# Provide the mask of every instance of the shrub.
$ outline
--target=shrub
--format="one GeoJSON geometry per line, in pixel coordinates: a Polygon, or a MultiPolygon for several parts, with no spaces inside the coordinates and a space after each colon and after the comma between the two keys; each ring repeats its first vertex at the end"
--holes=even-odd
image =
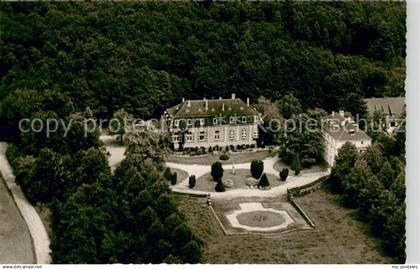
{"type": "Polygon", "coordinates": [[[196,183],[196,179],[195,175],[191,175],[189,178],[189,188],[194,188],[196,183]]]}
{"type": "Polygon", "coordinates": [[[177,173],[176,172],[172,174],[171,180],[171,184],[174,185],[177,183],[177,173]]]}
{"type": "Polygon", "coordinates": [[[253,160],[251,163],[251,174],[255,179],[259,179],[260,178],[262,174],[264,169],[264,165],[262,161],[260,160],[253,160]]]}
{"type": "Polygon", "coordinates": [[[280,178],[282,181],[286,181],[287,178],[289,174],[289,169],[287,168],[283,168],[280,173],[280,178]]]}
{"type": "Polygon", "coordinates": [[[225,190],[224,184],[223,183],[221,179],[217,182],[215,189],[216,192],[224,192],[225,190]]]}
{"type": "Polygon", "coordinates": [[[171,181],[172,177],[172,173],[169,168],[167,168],[164,170],[164,174],[163,175],[166,180],[171,181]]]}
{"type": "Polygon", "coordinates": [[[222,154],[219,158],[219,159],[224,161],[229,160],[230,157],[226,154],[222,154]]]}
{"type": "Polygon", "coordinates": [[[259,182],[258,183],[258,188],[262,187],[263,188],[268,187],[270,184],[267,177],[265,173],[264,173],[261,178],[259,182]]]}
{"type": "Polygon", "coordinates": [[[292,163],[291,168],[295,173],[295,175],[298,175],[302,169],[302,168],[299,157],[298,155],[294,155],[292,163]]]}
{"type": "Polygon", "coordinates": [[[215,182],[216,181],[220,181],[222,179],[223,175],[223,168],[221,163],[217,161],[216,162],[212,164],[211,169],[211,174],[215,182]]]}

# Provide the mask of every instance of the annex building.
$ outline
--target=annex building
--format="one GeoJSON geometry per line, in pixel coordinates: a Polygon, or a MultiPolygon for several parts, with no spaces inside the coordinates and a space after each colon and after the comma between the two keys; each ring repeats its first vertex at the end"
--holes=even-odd
{"type": "Polygon", "coordinates": [[[369,117],[371,119],[374,117],[375,113],[379,113],[385,119],[384,126],[385,124],[385,129],[388,133],[392,133],[398,126],[402,120],[405,112],[405,97],[390,97],[378,98],[372,97],[374,98],[368,98],[364,99],[369,117]]]}
{"type": "Polygon", "coordinates": [[[258,129],[258,124],[262,121],[261,116],[256,109],[249,104],[249,99],[248,97],[246,103],[232,94],[231,98],[227,99],[221,99],[182,100],[182,102],[170,108],[166,109],[162,117],[165,125],[165,129],[169,132],[175,149],[196,148],[205,148],[205,149],[230,146],[244,146],[256,145],[256,140],[259,136],[258,129]]]}
{"type": "Polygon", "coordinates": [[[347,142],[351,143],[356,147],[359,152],[363,152],[370,146],[372,141],[370,137],[363,131],[359,129],[357,125],[354,121],[351,115],[347,115],[344,111],[334,112],[324,117],[323,121],[323,125],[321,133],[324,139],[325,144],[324,157],[325,160],[329,166],[333,166],[335,162],[335,158],[338,154],[338,150],[347,142]]]}

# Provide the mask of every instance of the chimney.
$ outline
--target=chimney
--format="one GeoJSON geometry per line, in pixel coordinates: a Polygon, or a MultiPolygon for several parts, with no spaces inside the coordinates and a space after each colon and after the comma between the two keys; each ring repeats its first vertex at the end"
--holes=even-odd
{"type": "Polygon", "coordinates": [[[344,117],[344,110],[339,110],[339,115],[343,117],[344,117]]]}
{"type": "Polygon", "coordinates": [[[205,99],[205,110],[208,110],[208,101],[209,100],[205,99]]]}
{"type": "Polygon", "coordinates": [[[183,96],[182,101],[183,104],[185,102],[185,98],[183,96]]]}
{"type": "Polygon", "coordinates": [[[224,111],[224,102],[222,105],[222,111],[224,111]]]}
{"type": "Polygon", "coordinates": [[[190,107],[191,105],[191,103],[189,99],[187,102],[187,107],[190,107]]]}
{"type": "Polygon", "coordinates": [[[336,116],[335,115],[335,111],[332,111],[332,117],[336,116]]]}
{"type": "Polygon", "coordinates": [[[250,104],[250,100],[248,96],[246,100],[247,106],[251,105],[250,104]]]}
{"type": "Polygon", "coordinates": [[[219,100],[222,100],[222,97],[219,97],[219,100]]]}
{"type": "Polygon", "coordinates": [[[235,93],[232,93],[231,98],[232,100],[236,99],[236,97],[235,93]]]}

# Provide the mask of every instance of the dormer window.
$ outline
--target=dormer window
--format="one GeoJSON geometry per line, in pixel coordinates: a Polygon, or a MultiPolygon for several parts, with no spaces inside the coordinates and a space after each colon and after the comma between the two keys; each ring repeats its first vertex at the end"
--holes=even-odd
{"type": "Polygon", "coordinates": [[[200,119],[200,126],[203,126],[205,122],[204,119],[200,119]]]}
{"type": "Polygon", "coordinates": [[[179,126],[179,120],[174,120],[174,126],[177,127],[179,126]]]}
{"type": "Polygon", "coordinates": [[[217,118],[213,118],[213,124],[216,125],[218,124],[218,119],[217,118]]]}
{"type": "Polygon", "coordinates": [[[187,119],[187,124],[188,126],[192,126],[192,119],[187,119]]]}
{"type": "Polygon", "coordinates": [[[246,116],[243,116],[242,119],[242,123],[246,123],[246,116]]]}
{"type": "Polygon", "coordinates": [[[230,119],[230,124],[236,123],[235,122],[235,117],[231,116],[230,119]]]}

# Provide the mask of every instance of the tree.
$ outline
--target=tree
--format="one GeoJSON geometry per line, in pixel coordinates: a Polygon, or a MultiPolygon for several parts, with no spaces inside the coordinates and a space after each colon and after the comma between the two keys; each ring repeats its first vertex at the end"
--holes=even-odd
{"type": "Polygon", "coordinates": [[[379,146],[380,145],[374,144],[370,147],[362,154],[362,158],[365,159],[372,172],[375,174],[379,173],[384,164],[385,159],[379,146]]]}
{"type": "Polygon", "coordinates": [[[182,152],[185,142],[185,134],[187,131],[187,123],[185,119],[181,119],[179,122],[179,129],[180,139],[179,148],[182,152]]]}
{"type": "Polygon", "coordinates": [[[113,117],[110,122],[110,133],[115,135],[119,135],[120,139],[120,144],[123,144],[123,137],[125,133],[129,130],[131,124],[132,125],[133,124],[133,120],[132,115],[131,115],[124,110],[124,108],[122,108],[114,112],[113,117]]]}
{"type": "Polygon", "coordinates": [[[298,154],[303,167],[308,167],[318,163],[323,160],[324,145],[323,140],[319,126],[320,126],[320,119],[313,111],[311,116],[304,114],[293,118],[285,123],[282,131],[283,135],[280,141],[282,146],[279,152],[279,156],[284,163],[291,164],[293,160],[294,155],[298,154]]]}
{"type": "Polygon", "coordinates": [[[387,161],[386,160],[383,164],[382,168],[380,170],[377,175],[378,179],[382,182],[385,187],[385,188],[389,189],[394,180],[395,177],[394,176],[395,173],[391,166],[391,164],[387,161]]]}
{"type": "Polygon", "coordinates": [[[346,205],[350,207],[355,208],[359,206],[359,202],[360,200],[358,196],[360,191],[364,187],[364,183],[370,181],[370,179],[373,175],[367,163],[364,159],[360,159],[356,161],[356,162],[353,168],[351,169],[349,174],[345,176],[342,180],[342,184],[344,192],[344,201],[346,205]]]}
{"type": "Polygon", "coordinates": [[[261,177],[261,178],[258,183],[258,188],[265,188],[269,186],[270,186],[270,184],[268,180],[267,175],[264,173],[261,177]]]}
{"type": "Polygon", "coordinates": [[[295,155],[293,158],[293,159],[292,163],[291,168],[295,173],[295,175],[298,175],[302,169],[302,167],[300,161],[299,155],[295,155]]]}
{"type": "Polygon", "coordinates": [[[189,188],[194,188],[196,183],[196,179],[195,175],[191,175],[189,178],[189,188]]]}
{"type": "Polygon", "coordinates": [[[253,160],[251,163],[251,169],[250,167],[251,174],[255,179],[259,179],[261,176],[263,172],[264,168],[264,163],[260,160],[253,160]]]}
{"type": "Polygon", "coordinates": [[[62,157],[58,154],[47,148],[40,150],[39,157],[35,160],[34,168],[31,180],[31,188],[37,187],[36,196],[31,199],[34,202],[50,202],[55,198],[62,199],[62,196],[66,190],[65,186],[66,186],[68,178],[68,173],[63,164],[62,157]]]}
{"type": "Polygon", "coordinates": [[[217,161],[213,163],[211,167],[211,176],[212,176],[214,181],[220,181],[222,179],[223,175],[223,170],[224,172],[221,162],[217,161]]]}
{"type": "Polygon", "coordinates": [[[278,109],[280,113],[285,119],[289,119],[293,116],[296,116],[302,113],[302,108],[300,103],[298,99],[291,94],[287,94],[289,95],[284,95],[277,103],[278,109]]]}
{"type": "Polygon", "coordinates": [[[287,168],[283,168],[280,172],[279,174],[281,181],[286,181],[287,178],[289,174],[289,169],[287,168]]]}
{"type": "Polygon", "coordinates": [[[215,191],[218,192],[224,192],[225,190],[225,188],[222,180],[220,180],[222,179],[218,180],[216,185],[215,187],[215,191]]]}
{"type": "Polygon", "coordinates": [[[343,188],[342,184],[344,177],[348,175],[353,167],[358,157],[358,153],[356,148],[351,142],[347,142],[338,150],[338,154],[335,160],[335,164],[331,172],[329,179],[330,184],[333,191],[341,193],[343,192],[343,188]]]}

